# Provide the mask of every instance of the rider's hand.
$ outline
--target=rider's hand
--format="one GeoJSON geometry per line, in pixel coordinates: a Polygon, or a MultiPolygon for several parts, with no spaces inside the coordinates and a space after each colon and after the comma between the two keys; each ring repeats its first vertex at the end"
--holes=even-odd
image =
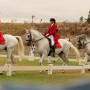
{"type": "Polygon", "coordinates": [[[49,34],[46,34],[46,36],[49,36],[49,34]]]}

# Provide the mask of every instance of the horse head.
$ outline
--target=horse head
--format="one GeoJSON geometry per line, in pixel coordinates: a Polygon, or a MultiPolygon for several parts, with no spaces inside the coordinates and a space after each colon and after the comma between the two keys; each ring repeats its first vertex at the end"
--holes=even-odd
{"type": "Polygon", "coordinates": [[[75,38],[77,38],[77,45],[78,49],[83,49],[85,47],[85,43],[87,36],[84,34],[80,35],[79,35],[75,38]]]}
{"type": "Polygon", "coordinates": [[[26,30],[26,43],[29,47],[31,44],[32,38],[31,34],[31,30],[26,30]]]}
{"type": "Polygon", "coordinates": [[[29,29],[30,30],[26,30],[26,42],[29,47],[31,44],[31,42],[36,42],[42,39],[43,39],[44,36],[38,31],[37,30],[29,29]]]}

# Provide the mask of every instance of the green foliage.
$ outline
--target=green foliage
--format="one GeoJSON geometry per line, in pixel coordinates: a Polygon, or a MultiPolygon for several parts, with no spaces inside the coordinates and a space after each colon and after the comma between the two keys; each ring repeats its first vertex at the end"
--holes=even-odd
{"type": "Polygon", "coordinates": [[[89,12],[89,16],[88,14],[87,22],[90,23],[90,10],[89,12]]]}
{"type": "Polygon", "coordinates": [[[89,19],[88,17],[87,22],[90,23],[90,18],[89,19]]]}

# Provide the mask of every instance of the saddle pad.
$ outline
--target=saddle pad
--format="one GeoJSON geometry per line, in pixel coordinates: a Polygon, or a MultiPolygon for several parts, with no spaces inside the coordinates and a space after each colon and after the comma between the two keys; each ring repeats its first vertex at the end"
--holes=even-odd
{"type": "Polygon", "coordinates": [[[56,48],[61,48],[62,46],[58,43],[56,43],[56,48]]]}

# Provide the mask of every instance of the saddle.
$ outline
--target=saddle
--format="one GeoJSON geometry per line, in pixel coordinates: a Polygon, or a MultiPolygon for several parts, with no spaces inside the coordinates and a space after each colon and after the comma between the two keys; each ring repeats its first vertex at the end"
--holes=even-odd
{"type": "MultiPolygon", "coordinates": [[[[58,43],[55,43],[55,48],[61,48],[61,47],[60,43],[56,42],[58,43]]],[[[50,48],[51,48],[51,39],[47,38],[48,39],[50,48]]]]}

